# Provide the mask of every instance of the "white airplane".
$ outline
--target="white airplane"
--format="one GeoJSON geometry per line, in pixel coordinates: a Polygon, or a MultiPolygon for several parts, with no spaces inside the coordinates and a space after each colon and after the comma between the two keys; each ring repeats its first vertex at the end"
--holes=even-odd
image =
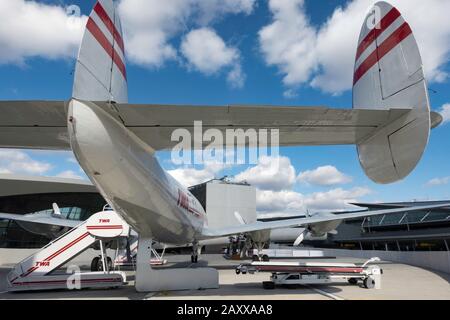
{"type": "Polygon", "coordinates": [[[430,111],[427,87],[418,46],[410,27],[397,10],[386,2],[378,2],[365,18],[359,41],[354,74],[353,109],[336,109],[312,107],[229,106],[225,107],[144,105],[128,104],[124,44],[119,16],[113,0],[99,0],[89,17],[77,60],[72,97],[69,101],[28,101],[0,102],[0,148],[27,148],[53,150],[72,150],[81,167],[115,211],[140,235],[140,241],[156,241],[167,244],[192,244],[194,249],[192,260],[197,261],[199,241],[246,233],[254,239],[263,238],[270,230],[298,226],[311,226],[319,230],[333,230],[342,220],[368,216],[436,208],[441,206],[425,206],[343,214],[320,214],[309,217],[280,221],[239,223],[221,228],[208,227],[208,217],[218,213],[205,211],[197,199],[161,167],[155,155],[157,151],[170,149],[175,143],[171,141],[171,132],[178,127],[192,131],[194,121],[203,121],[203,125],[223,131],[230,128],[280,128],[280,146],[315,145],[356,145],[363,170],[374,182],[384,184],[396,182],[404,178],[414,169],[421,158],[429,139],[430,129],[442,123],[442,116],[430,111]]]}

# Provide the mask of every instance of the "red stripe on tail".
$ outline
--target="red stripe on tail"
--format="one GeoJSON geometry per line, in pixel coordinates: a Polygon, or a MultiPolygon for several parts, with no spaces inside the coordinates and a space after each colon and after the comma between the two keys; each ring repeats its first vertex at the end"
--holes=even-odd
{"type": "Polygon", "coordinates": [[[396,20],[401,16],[400,12],[396,8],[392,8],[381,20],[379,24],[369,32],[367,36],[362,40],[358,47],[356,58],[356,62],[367,48],[375,41],[378,36],[382,33],[396,20]]]}
{"type": "Polygon", "coordinates": [[[102,6],[100,2],[97,2],[96,6],[95,4],[94,10],[108,29],[112,35],[113,35],[114,39],[121,49],[123,54],[125,53],[123,39],[120,33],[117,29],[114,23],[109,16],[105,10],[102,6]]]}
{"type": "Polygon", "coordinates": [[[97,41],[104,49],[112,59],[125,79],[127,79],[125,66],[122,60],[119,55],[108,40],[101,30],[92,18],[89,18],[87,25],[87,28],[97,41]]]}
{"type": "Polygon", "coordinates": [[[412,31],[408,23],[405,23],[401,26],[388,38],[360,65],[356,70],[354,74],[354,85],[379,61],[393,49],[398,45],[412,33],[412,31]]]}

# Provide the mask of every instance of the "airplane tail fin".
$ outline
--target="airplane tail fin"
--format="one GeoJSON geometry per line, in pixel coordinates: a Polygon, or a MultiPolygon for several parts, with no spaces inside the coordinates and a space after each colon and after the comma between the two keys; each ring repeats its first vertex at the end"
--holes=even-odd
{"type": "Polygon", "coordinates": [[[367,175],[375,182],[385,184],[398,181],[406,177],[416,166],[420,160],[428,143],[431,124],[428,91],[419,50],[417,43],[410,26],[404,19],[398,10],[386,2],[382,1],[375,4],[368,14],[364,22],[359,39],[355,65],[353,95],[353,109],[384,109],[397,108],[410,109],[412,110],[365,139],[357,146],[360,162],[367,175]]]}
{"type": "Polygon", "coordinates": [[[112,0],[98,0],[93,9],[89,17],[86,28],[80,48],[76,66],[73,90],[73,98],[81,100],[94,101],[113,101],[119,103],[128,103],[127,82],[127,76],[125,64],[125,54],[122,30],[120,21],[115,4],[112,0]]]}

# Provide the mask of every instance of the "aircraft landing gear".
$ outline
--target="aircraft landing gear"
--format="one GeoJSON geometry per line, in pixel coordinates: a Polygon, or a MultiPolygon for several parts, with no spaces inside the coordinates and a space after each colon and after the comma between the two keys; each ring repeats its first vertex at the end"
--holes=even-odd
{"type": "Polygon", "coordinates": [[[267,254],[263,254],[263,251],[265,244],[264,242],[257,242],[259,243],[255,243],[255,244],[257,248],[257,255],[253,255],[252,258],[253,261],[258,261],[269,262],[270,260],[268,255],[267,254]]]}
{"type": "MultiPolygon", "coordinates": [[[[103,264],[102,259],[100,256],[94,258],[91,263],[91,271],[94,272],[99,272],[104,271],[103,268],[103,264]]],[[[108,256],[106,260],[107,266],[106,265],[108,271],[109,271],[113,269],[113,263],[111,258],[109,257],[108,256]]]]}
{"type": "Polygon", "coordinates": [[[198,263],[198,256],[199,256],[201,252],[201,248],[196,241],[195,243],[194,241],[192,248],[191,262],[194,263],[198,263]]]}

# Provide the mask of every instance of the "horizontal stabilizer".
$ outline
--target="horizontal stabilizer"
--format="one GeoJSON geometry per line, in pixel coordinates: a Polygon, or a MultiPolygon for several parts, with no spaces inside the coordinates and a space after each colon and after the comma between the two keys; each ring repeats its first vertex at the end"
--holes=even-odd
{"type": "MultiPolygon", "coordinates": [[[[371,136],[377,131],[409,113],[409,109],[370,110],[364,109],[334,109],[322,107],[243,106],[192,106],[112,104],[97,101],[97,105],[114,116],[141,139],[155,150],[163,150],[173,148],[178,142],[171,139],[174,130],[183,128],[189,131],[193,137],[194,121],[202,121],[203,131],[214,127],[224,134],[227,129],[280,129],[279,140],[281,146],[316,145],[346,145],[357,144],[371,136]]],[[[70,150],[67,131],[67,112],[66,103],[61,101],[6,101],[0,103],[0,147],[60,150],[70,150]]],[[[436,114],[435,118],[440,122],[441,116],[436,114]]]]}

